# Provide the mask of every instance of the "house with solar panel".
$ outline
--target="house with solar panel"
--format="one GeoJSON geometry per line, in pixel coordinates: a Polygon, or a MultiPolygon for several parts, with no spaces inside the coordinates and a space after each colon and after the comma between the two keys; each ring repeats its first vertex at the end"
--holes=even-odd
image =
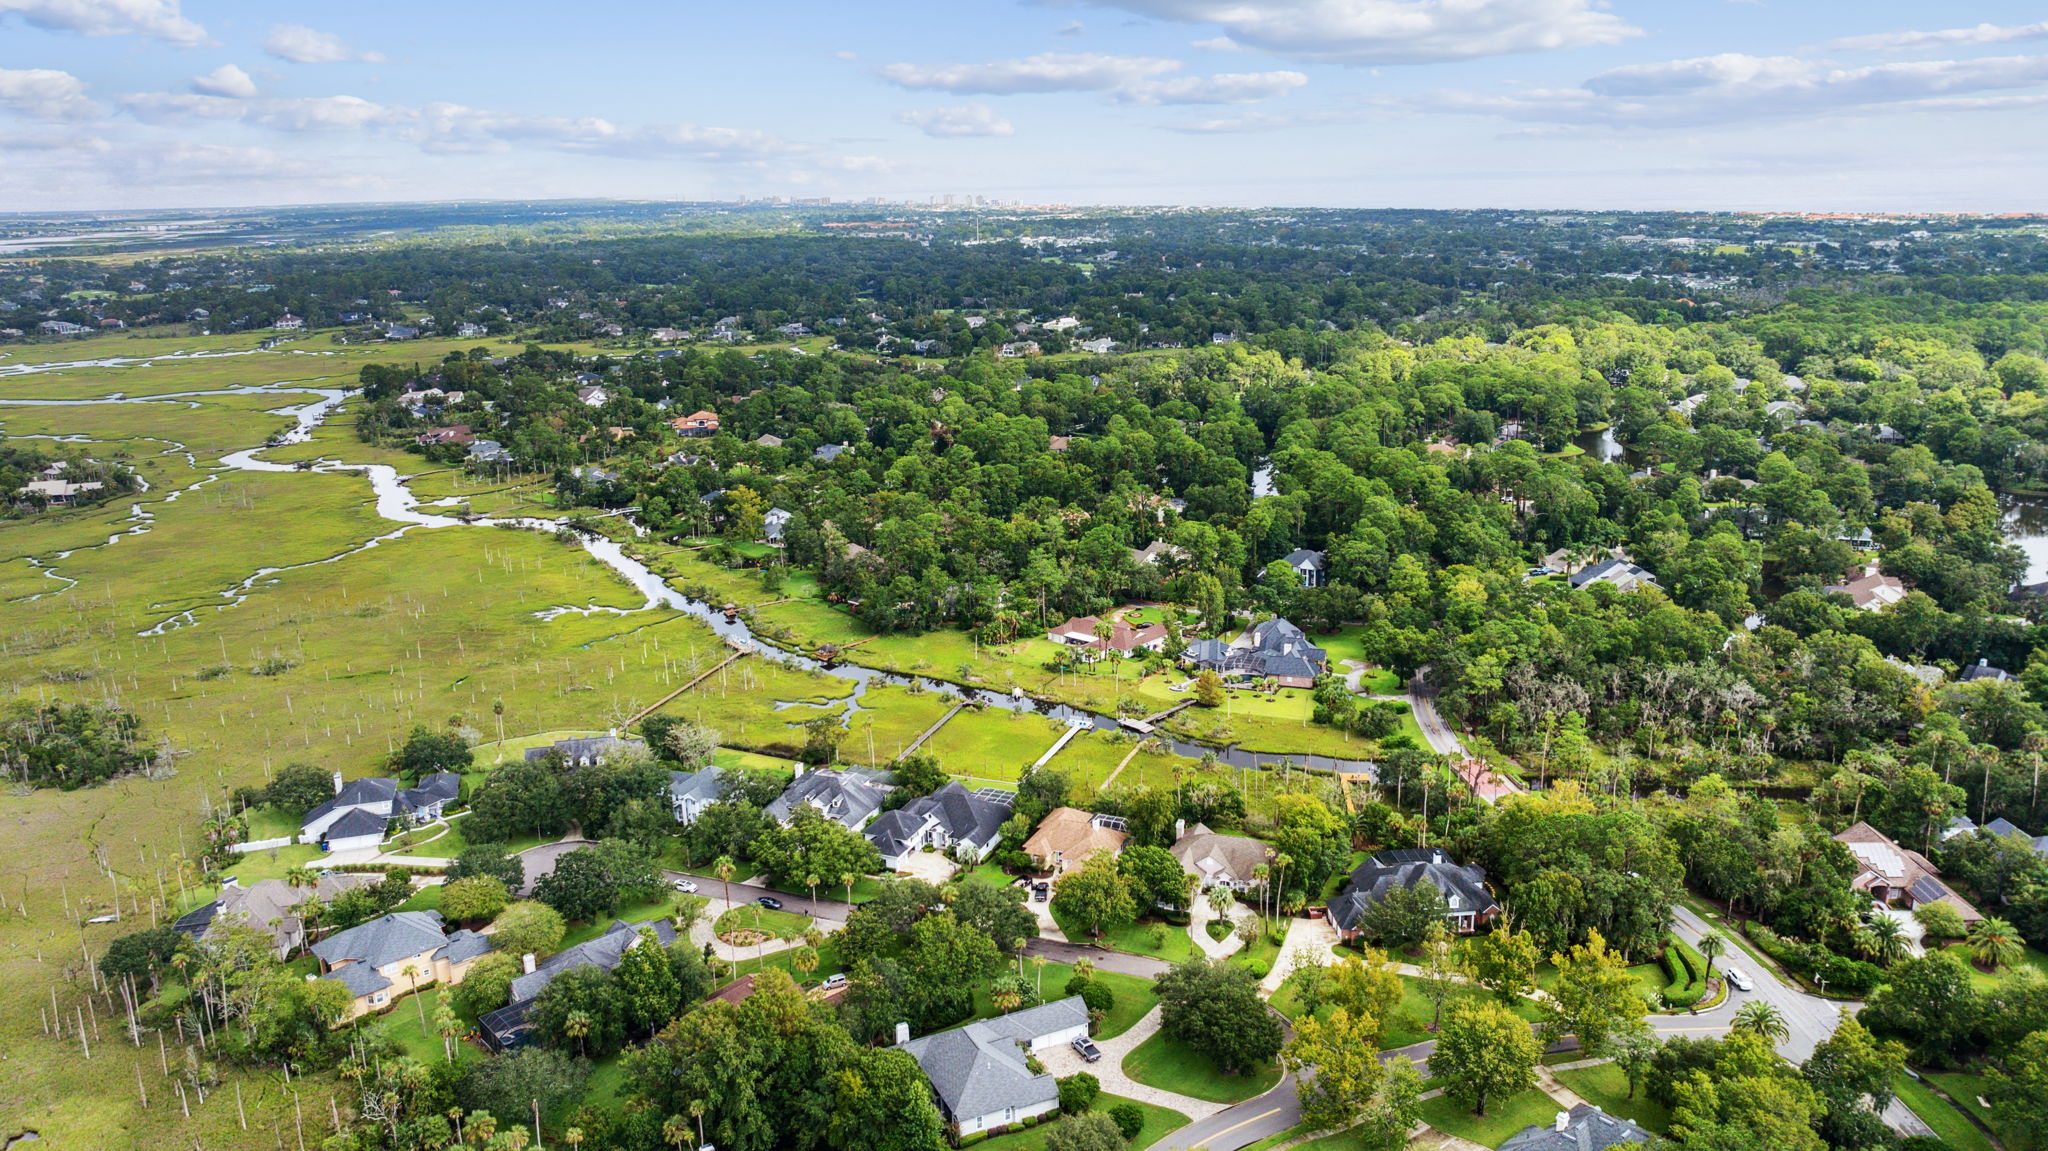
{"type": "Polygon", "coordinates": [[[972,792],[953,780],[935,792],[880,815],[866,828],[865,837],[875,844],[888,868],[900,871],[910,856],[927,848],[951,852],[957,861],[970,865],[984,861],[1001,839],[1003,825],[1012,815],[1012,804],[1001,791],[972,792]]]}
{"type": "Polygon", "coordinates": [[[1867,894],[1873,901],[1908,910],[1931,903],[1948,903],[1957,910],[1966,925],[1981,921],[1985,917],[1941,879],[1939,871],[1923,854],[1901,846],[1865,822],[1859,822],[1835,836],[1857,860],[1860,869],[1851,882],[1852,889],[1867,894]]]}

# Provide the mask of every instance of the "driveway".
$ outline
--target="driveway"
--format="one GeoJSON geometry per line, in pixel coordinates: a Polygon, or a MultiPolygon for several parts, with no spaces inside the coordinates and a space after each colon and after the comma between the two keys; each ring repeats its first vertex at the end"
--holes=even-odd
{"type": "Polygon", "coordinates": [[[1093,963],[1096,970],[1153,979],[1169,970],[1171,965],[1164,960],[1059,940],[1041,938],[1028,941],[1025,950],[1027,955],[1044,955],[1049,961],[1071,965],[1084,958],[1093,963]]]}
{"type": "Polygon", "coordinates": [[[1064,1045],[1041,1052],[1038,1056],[1052,1075],[1062,1077],[1084,1070],[1096,1076],[1105,1091],[1176,1110],[1194,1119],[1201,1119],[1225,1110],[1226,1105],[1197,1099],[1139,1083],[1124,1074],[1121,1065],[1126,1055],[1159,1029],[1162,1011],[1156,1007],[1127,1031],[1112,1039],[1096,1041],[1102,1057],[1097,1063],[1089,1064],[1070,1046],[1064,1045]]]}
{"type": "Polygon", "coordinates": [[[1327,919],[1291,918],[1280,952],[1267,975],[1262,980],[1260,986],[1268,995],[1279,990],[1294,970],[1303,954],[1318,955],[1326,966],[1336,961],[1335,948],[1339,941],[1336,930],[1327,919]]]}
{"type": "Polygon", "coordinates": [[[1428,669],[1424,667],[1409,682],[1413,715],[1428,744],[1437,753],[1462,759],[1467,753],[1455,733],[1441,717],[1434,704],[1435,690],[1422,678],[1428,669]]]}

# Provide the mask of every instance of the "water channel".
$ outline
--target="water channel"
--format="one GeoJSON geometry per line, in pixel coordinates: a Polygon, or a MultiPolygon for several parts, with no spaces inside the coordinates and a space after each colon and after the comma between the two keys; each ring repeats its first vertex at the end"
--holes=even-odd
{"type": "MultiPolygon", "coordinates": [[[[723,639],[778,663],[852,682],[854,690],[845,711],[849,721],[869,687],[878,684],[908,686],[1014,712],[1033,712],[1063,723],[1106,731],[1123,730],[1115,717],[1059,703],[877,669],[843,661],[828,663],[783,647],[755,634],[743,619],[730,619],[711,605],[683,595],[612,539],[576,533],[577,542],[591,557],[620,575],[646,598],[642,610],[665,608],[689,614],[723,639]]],[[[383,464],[349,464],[325,459],[311,466],[318,473],[361,472],[369,479],[377,515],[400,526],[346,551],[311,563],[331,563],[397,538],[416,528],[516,528],[551,533],[563,530],[559,522],[536,518],[462,518],[426,512],[397,469],[383,464]]],[[[145,397],[74,401],[0,401],[13,404],[186,403],[196,396],[264,394],[318,397],[312,401],[273,412],[294,419],[294,427],[265,445],[228,454],[220,462],[229,471],[290,472],[300,467],[257,458],[267,449],[306,441],[345,398],[348,391],[281,381],[275,384],[145,397]]],[[[1196,759],[1210,754],[1230,766],[1257,769],[1287,764],[1316,771],[1371,773],[1372,762],[1315,755],[1255,752],[1161,735],[1152,736],[1176,754],[1196,759]]],[[[223,593],[222,609],[239,603],[261,583],[290,568],[265,567],[223,593]]],[[[158,622],[145,635],[197,623],[190,610],[158,622]]],[[[541,617],[593,609],[568,607],[548,609],[541,617]]]]}

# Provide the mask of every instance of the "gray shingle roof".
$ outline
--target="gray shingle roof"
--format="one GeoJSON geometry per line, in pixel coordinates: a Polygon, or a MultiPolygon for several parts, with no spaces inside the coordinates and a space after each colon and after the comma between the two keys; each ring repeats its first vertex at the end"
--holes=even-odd
{"type": "Polygon", "coordinates": [[[867,836],[885,856],[898,854],[907,844],[909,837],[922,827],[927,815],[933,816],[950,839],[980,846],[993,841],[1013,810],[1009,805],[969,791],[957,781],[951,781],[931,795],[910,801],[902,808],[882,814],[867,830],[867,836]]]}
{"type": "Polygon", "coordinates": [[[1380,901],[1390,890],[1428,883],[1440,889],[1453,911],[1482,913],[1499,906],[1485,886],[1485,870],[1476,864],[1459,865],[1441,848],[1383,850],[1356,869],[1339,895],[1329,903],[1330,920],[1344,931],[1353,930],[1363,909],[1380,901]]]}
{"type": "Polygon", "coordinates": [[[360,836],[375,835],[381,836],[387,828],[388,818],[374,813],[365,808],[356,808],[349,811],[329,826],[324,835],[326,839],[346,839],[360,836]]]}
{"type": "Polygon", "coordinates": [[[322,978],[335,980],[347,987],[352,996],[359,998],[390,987],[392,982],[376,971],[375,966],[357,961],[325,974],[322,978]]]}
{"type": "Polygon", "coordinates": [[[335,796],[308,812],[302,821],[303,826],[335,811],[395,800],[398,790],[396,780],[384,777],[370,777],[347,782],[335,796]]]}
{"type": "Polygon", "coordinates": [[[802,803],[810,803],[818,807],[831,819],[851,828],[859,829],[881,806],[887,790],[871,779],[856,773],[821,768],[807,772],[795,779],[783,793],[766,808],[767,814],[779,822],[787,822],[802,803]]]}
{"type": "Polygon", "coordinates": [[[668,920],[650,920],[635,925],[616,920],[603,935],[560,952],[537,966],[535,971],[517,976],[511,985],[510,1000],[515,1003],[533,999],[560,974],[579,967],[595,966],[608,971],[616,967],[626,951],[637,940],[641,927],[653,928],[659,942],[665,945],[673,942],[677,935],[668,920]]]}
{"type": "Polygon", "coordinates": [[[1032,1074],[1024,1064],[1026,1050],[1018,1045],[1087,1023],[1087,1009],[1078,995],[1023,1011],[970,1023],[963,1027],[913,1040],[901,1048],[919,1061],[946,1110],[956,1121],[995,1113],[1009,1107],[1028,1108],[1058,1100],[1057,1084],[1051,1074],[1032,1074]]]}
{"type": "Polygon", "coordinates": [[[1498,1151],[1602,1151],[1606,1148],[1626,1144],[1641,1144],[1649,1142],[1648,1134],[1628,1120],[1605,1113],[1593,1106],[1581,1103],[1569,1110],[1565,1130],[1559,1131],[1553,1126],[1531,1125],[1516,1133],[1500,1144],[1498,1151]]]}
{"type": "Polygon", "coordinates": [[[423,777],[417,787],[400,792],[396,797],[398,806],[406,810],[411,810],[429,807],[436,803],[444,804],[455,801],[460,795],[460,776],[452,772],[436,772],[423,777]]]}
{"type": "Polygon", "coordinates": [[[438,911],[392,912],[370,922],[337,933],[312,946],[313,953],[329,965],[352,961],[380,966],[404,957],[438,949],[446,942],[441,926],[441,917],[438,911]]]}
{"type": "Polygon", "coordinates": [[[1308,549],[1297,549],[1285,557],[1285,562],[1291,567],[1300,568],[1305,565],[1321,570],[1327,566],[1324,552],[1308,549]]]}
{"type": "Polygon", "coordinates": [[[672,804],[692,799],[700,803],[718,802],[723,790],[723,770],[716,766],[708,766],[693,773],[670,771],[670,794],[672,804]]]}

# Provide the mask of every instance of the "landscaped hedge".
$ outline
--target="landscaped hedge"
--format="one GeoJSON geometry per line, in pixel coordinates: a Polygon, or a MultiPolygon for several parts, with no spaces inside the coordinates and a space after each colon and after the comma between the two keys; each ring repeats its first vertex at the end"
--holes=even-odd
{"type": "Polygon", "coordinates": [[[1883,982],[1884,971],[1873,964],[1837,955],[1823,946],[1783,937],[1766,926],[1744,922],[1743,933],[1763,952],[1788,970],[1821,984],[1830,992],[1853,998],[1865,996],[1883,982]]]}
{"type": "Polygon", "coordinates": [[[1670,1009],[1688,1008],[1697,1004],[1705,995],[1707,990],[1704,974],[1706,966],[1704,958],[1695,949],[1674,937],[1667,937],[1662,962],[1669,981],[1662,995],[1663,1004],[1670,1009]]]}

